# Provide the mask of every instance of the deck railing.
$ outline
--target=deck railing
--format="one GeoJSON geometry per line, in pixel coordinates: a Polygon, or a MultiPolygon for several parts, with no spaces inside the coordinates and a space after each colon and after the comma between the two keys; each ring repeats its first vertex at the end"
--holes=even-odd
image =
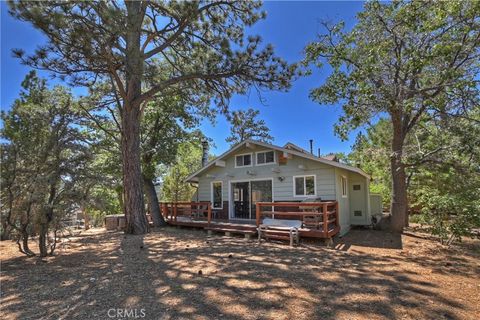
{"type": "Polygon", "coordinates": [[[212,218],[212,210],[211,203],[207,201],[203,202],[161,202],[160,205],[162,212],[162,214],[167,221],[175,221],[176,223],[178,217],[187,217],[191,219],[198,220],[207,220],[208,223],[210,223],[212,218]]]}
{"type": "Polygon", "coordinates": [[[313,229],[317,229],[324,232],[327,235],[329,231],[329,226],[333,224],[335,229],[338,225],[338,219],[339,209],[337,201],[330,201],[326,202],[260,202],[256,203],[256,223],[259,227],[262,217],[269,216],[275,219],[277,217],[281,219],[284,218],[301,220],[304,226],[313,229]],[[285,211],[284,208],[297,208],[298,211],[285,211]],[[282,207],[282,211],[275,211],[276,208],[282,207]],[[270,207],[267,211],[262,209],[266,207],[270,207]]]}

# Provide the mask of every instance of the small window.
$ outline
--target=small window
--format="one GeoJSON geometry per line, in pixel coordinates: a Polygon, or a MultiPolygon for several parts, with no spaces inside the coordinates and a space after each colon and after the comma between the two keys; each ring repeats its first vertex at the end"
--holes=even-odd
{"type": "Polygon", "coordinates": [[[354,212],[354,216],[358,217],[361,216],[362,216],[362,211],[356,210],[354,212]]]}
{"type": "Polygon", "coordinates": [[[222,182],[220,181],[216,182],[212,182],[212,203],[213,209],[221,209],[223,208],[222,193],[222,182]]]}
{"type": "Polygon", "coordinates": [[[236,156],[236,160],[235,167],[244,167],[251,166],[252,164],[252,154],[244,154],[242,155],[238,155],[236,156]]]}
{"type": "Polygon", "coordinates": [[[316,176],[313,175],[309,176],[302,176],[294,177],[294,195],[297,196],[315,196],[316,192],[315,193],[316,187],[315,177],[316,176]]]}
{"type": "Polygon", "coordinates": [[[274,163],[275,163],[274,152],[275,151],[267,151],[265,152],[258,152],[256,155],[256,164],[259,165],[274,163]]]}
{"type": "Polygon", "coordinates": [[[341,179],[342,196],[342,197],[347,198],[347,193],[348,189],[347,184],[347,178],[344,176],[342,176],[341,179]]]}
{"type": "Polygon", "coordinates": [[[361,190],[361,186],[359,185],[353,185],[353,189],[354,191],[358,191],[361,190]]]}

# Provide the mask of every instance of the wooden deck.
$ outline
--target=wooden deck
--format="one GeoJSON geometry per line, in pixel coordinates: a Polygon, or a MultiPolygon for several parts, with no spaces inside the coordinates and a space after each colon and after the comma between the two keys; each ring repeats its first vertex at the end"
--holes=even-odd
{"type": "Polygon", "coordinates": [[[302,227],[299,229],[300,237],[307,238],[318,238],[329,239],[336,235],[341,230],[338,221],[338,203],[336,201],[318,202],[313,203],[293,202],[256,203],[256,220],[229,220],[215,219],[212,210],[210,202],[193,202],[161,203],[162,213],[166,221],[171,225],[199,228],[212,231],[250,235],[255,234],[264,217],[276,219],[283,219],[298,220],[302,221],[302,227]]]}

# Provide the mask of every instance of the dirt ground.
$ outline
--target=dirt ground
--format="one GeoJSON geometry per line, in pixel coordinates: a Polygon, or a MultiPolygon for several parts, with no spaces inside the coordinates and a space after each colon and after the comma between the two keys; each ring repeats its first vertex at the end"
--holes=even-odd
{"type": "Polygon", "coordinates": [[[272,242],[259,244],[255,241],[217,236],[209,237],[201,230],[166,228],[143,236],[126,236],[119,232],[109,233],[99,229],[84,232],[61,245],[56,256],[42,260],[20,256],[14,243],[9,241],[1,241],[1,295],[0,314],[2,319],[110,319],[114,318],[175,319],[478,319],[480,311],[480,243],[471,240],[448,249],[433,241],[422,239],[412,235],[395,236],[386,232],[367,230],[353,230],[346,236],[337,240],[333,248],[327,248],[320,242],[303,242],[299,247],[290,247],[286,244],[272,242]]]}

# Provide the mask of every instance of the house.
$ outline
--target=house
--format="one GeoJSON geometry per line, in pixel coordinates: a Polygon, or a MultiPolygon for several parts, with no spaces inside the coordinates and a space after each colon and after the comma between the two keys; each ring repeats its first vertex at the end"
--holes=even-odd
{"type": "MultiPolygon", "coordinates": [[[[352,225],[371,225],[371,209],[369,187],[370,177],[360,169],[332,160],[316,156],[290,142],[282,147],[258,141],[248,140],[236,145],[215,159],[207,163],[199,170],[191,174],[186,180],[198,186],[198,191],[193,201],[210,203],[213,216],[217,219],[232,221],[254,221],[256,213],[256,203],[260,202],[275,203],[296,203],[300,206],[299,202],[335,202],[338,209],[338,224],[340,228],[340,234],[345,234],[352,225]]],[[[278,209],[272,206],[274,211],[278,209]]]]}

